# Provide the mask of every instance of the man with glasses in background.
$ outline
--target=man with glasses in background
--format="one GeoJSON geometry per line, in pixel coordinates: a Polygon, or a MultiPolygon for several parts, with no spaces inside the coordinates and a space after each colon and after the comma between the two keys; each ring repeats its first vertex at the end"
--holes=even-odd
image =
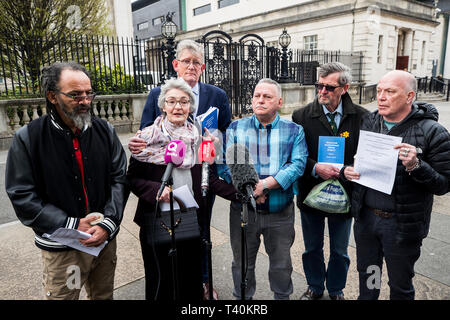
{"type": "MultiPolygon", "coordinates": [[[[314,101],[306,106],[298,109],[294,112],[292,118],[294,122],[303,126],[309,153],[304,175],[298,180],[299,195],[297,197],[297,205],[300,209],[305,251],[302,256],[304,270],[308,285],[306,292],[301,296],[301,300],[315,300],[321,298],[326,285],[330,298],[334,300],[344,300],[344,290],[350,261],[347,252],[352,220],[349,213],[327,213],[310,207],[303,203],[306,197],[314,186],[328,179],[338,179],[340,170],[335,166],[318,162],[318,146],[319,136],[340,136],[345,138],[345,152],[344,165],[351,164],[357,148],[361,119],[368,111],[352,102],[348,91],[351,80],[350,68],[338,62],[323,64],[319,71],[319,80],[316,84],[317,95],[314,101]],[[323,250],[325,218],[327,218],[330,244],[330,255],[328,266],[325,266],[323,250]]],[[[351,184],[340,181],[349,196],[351,194],[351,184]]]]}
{"type": "MultiPolygon", "coordinates": [[[[195,97],[195,107],[190,121],[196,117],[204,113],[211,107],[217,107],[219,111],[218,128],[221,132],[225,132],[231,121],[231,112],[227,96],[225,91],[215,86],[200,82],[200,77],[205,69],[204,58],[204,50],[202,46],[193,40],[181,40],[177,46],[176,57],[172,62],[173,67],[179,78],[183,78],[192,89],[195,97]]],[[[152,124],[156,118],[161,114],[157,104],[157,100],[161,90],[159,86],[150,91],[142,114],[140,128],[141,129],[152,124]]],[[[146,146],[143,140],[136,138],[132,138],[129,143],[129,148],[132,153],[141,152],[139,151],[146,146]]]]}
{"type": "MultiPolygon", "coordinates": [[[[193,40],[183,40],[178,43],[176,53],[176,58],[171,62],[179,78],[183,78],[192,89],[195,97],[194,106],[194,110],[190,115],[188,120],[193,123],[196,117],[208,111],[209,107],[215,107],[219,110],[218,119],[218,128],[222,135],[222,142],[226,130],[231,121],[231,112],[227,96],[224,90],[212,85],[200,82],[200,77],[205,68],[204,59],[204,50],[202,46],[193,40]]],[[[157,117],[161,114],[157,104],[161,89],[159,86],[150,91],[142,114],[140,128],[140,130],[152,124],[157,117]]],[[[133,136],[129,141],[128,146],[130,151],[134,154],[138,153],[147,146],[145,140],[133,136]]],[[[207,299],[209,295],[207,252],[204,250],[203,261],[204,298],[207,299]]],[[[215,196],[210,193],[208,198],[211,216],[215,196]]],[[[202,233],[205,238],[206,226],[202,229],[202,233]]],[[[213,291],[215,299],[217,299],[217,292],[213,291]]],[[[214,165],[212,169],[217,171],[218,167],[214,165]]],[[[220,150],[216,150],[217,155],[220,150]]]]}
{"type": "Polygon", "coordinates": [[[95,300],[112,299],[113,295],[116,260],[116,239],[128,196],[126,177],[127,162],[125,153],[112,125],[103,120],[91,115],[91,103],[96,95],[92,90],[89,74],[83,66],[73,62],[65,63],[58,62],[42,69],[42,87],[47,105],[47,114],[42,116],[19,129],[16,133],[9,151],[6,166],[6,190],[20,221],[35,231],[35,244],[42,251],[43,273],[43,284],[46,299],[54,300],[67,299],[77,299],[84,284],[89,299],[95,300]],[[73,249],[58,242],[49,239],[43,234],[51,234],[59,228],[75,229],[90,234],[90,238],[80,241],[85,247],[97,247],[109,241],[97,256],[73,249]]]}

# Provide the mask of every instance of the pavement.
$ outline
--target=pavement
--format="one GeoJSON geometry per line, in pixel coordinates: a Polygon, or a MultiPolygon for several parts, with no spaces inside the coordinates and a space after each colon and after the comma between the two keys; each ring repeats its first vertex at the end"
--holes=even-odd
{"type": "MultiPolygon", "coordinates": [[[[3,178],[0,182],[0,252],[0,300],[41,300],[43,296],[42,283],[42,265],[40,251],[34,244],[34,237],[31,229],[22,225],[17,219],[5,191],[3,178]]],[[[416,264],[414,282],[417,300],[450,300],[450,194],[442,196],[435,196],[429,235],[423,242],[421,256],[416,264]]],[[[116,272],[114,298],[118,300],[144,300],[144,271],[139,242],[139,227],[132,221],[138,200],[132,193],[126,206],[120,233],[117,237],[118,243],[118,259],[116,272]]],[[[211,225],[211,231],[213,247],[212,252],[214,285],[219,294],[219,300],[233,300],[231,269],[232,255],[229,238],[229,201],[216,197],[211,225]]],[[[297,208],[295,226],[296,236],[291,251],[294,271],[292,275],[295,290],[290,299],[297,300],[307,288],[301,257],[304,247],[299,212],[297,208]]],[[[268,279],[268,258],[262,243],[257,258],[256,272],[257,286],[254,300],[273,300],[273,294],[270,290],[268,279]]],[[[350,300],[356,299],[358,295],[358,276],[356,268],[356,251],[353,233],[350,238],[349,253],[351,262],[345,290],[345,297],[350,300]]],[[[450,130],[450,102],[434,102],[440,112],[440,122],[450,130]]],[[[382,274],[381,300],[389,299],[389,289],[387,285],[387,273],[384,266],[382,274]]],[[[7,152],[3,150],[0,154],[0,175],[4,177],[7,152]]],[[[329,237],[325,236],[324,253],[327,262],[329,255],[329,237]]],[[[125,134],[119,136],[126,151],[128,141],[132,134],[125,134]]],[[[364,106],[373,111],[376,107],[374,102],[364,106]]],[[[80,299],[86,299],[84,288],[80,299]]],[[[322,300],[329,299],[326,291],[322,300]]],[[[290,119],[290,115],[283,116],[290,119]]]]}

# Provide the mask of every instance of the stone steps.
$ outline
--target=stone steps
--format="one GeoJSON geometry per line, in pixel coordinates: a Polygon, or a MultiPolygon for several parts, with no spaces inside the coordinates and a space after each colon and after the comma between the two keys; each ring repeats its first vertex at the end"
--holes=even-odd
{"type": "Polygon", "coordinates": [[[434,101],[445,101],[446,99],[446,95],[438,93],[418,93],[417,98],[418,101],[427,101],[425,102],[434,101]]]}

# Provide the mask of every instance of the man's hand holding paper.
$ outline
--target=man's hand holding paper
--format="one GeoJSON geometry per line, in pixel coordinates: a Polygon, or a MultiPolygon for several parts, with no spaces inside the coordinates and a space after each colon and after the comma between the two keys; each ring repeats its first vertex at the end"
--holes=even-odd
{"type": "Polygon", "coordinates": [[[339,168],[333,165],[320,163],[317,163],[315,167],[315,173],[325,180],[331,179],[335,179],[339,178],[339,172],[340,172],[339,168]]]}
{"type": "Polygon", "coordinates": [[[80,243],[87,247],[96,247],[104,243],[108,238],[108,234],[106,230],[99,226],[94,226],[85,232],[92,235],[89,239],[84,240],[80,239],[80,243]]]}
{"type": "Polygon", "coordinates": [[[344,170],[344,174],[347,179],[381,192],[391,194],[395,178],[397,163],[399,155],[395,147],[401,144],[402,138],[388,135],[361,130],[358,145],[357,153],[355,156],[355,168],[348,167],[344,170]]]}

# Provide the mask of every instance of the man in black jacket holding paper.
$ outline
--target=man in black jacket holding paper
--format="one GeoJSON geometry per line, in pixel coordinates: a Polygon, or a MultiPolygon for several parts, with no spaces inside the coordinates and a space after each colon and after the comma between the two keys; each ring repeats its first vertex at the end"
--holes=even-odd
{"type": "MultiPolygon", "coordinates": [[[[302,125],[305,131],[309,154],[304,175],[298,180],[300,193],[297,197],[297,205],[300,209],[305,251],[302,256],[304,271],[307,279],[308,289],[300,298],[304,300],[315,300],[321,298],[326,285],[330,298],[336,300],[343,300],[348,268],[350,263],[347,250],[352,220],[350,214],[336,213],[327,213],[307,206],[303,201],[314,186],[326,180],[339,178],[339,168],[328,164],[318,163],[318,148],[319,136],[339,136],[345,138],[345,151],[344,164],[352,164],[356,151],[359,134],[361,117],[369,111],[353,103],[347,91],[351,80],[350,68],[338,62],[323,64],[319,71],[319,80],[316,84],[317,96],[313,102],[295,111],[292,116],[293,122],[302,125]],[[325,218],[327,218],[330,238],[330,259],[326,268],[324,261],[323,249],[325,218]]],[[[351,193],[351,185],[347,182],[341,182],[349,196],[351,193]]]]}
{"type": "MultiPolygon", "coordinates": [[[[361,130],[402,137],[402,142],[394,147],[398,152],[395,180],[391,194],[383,193],[359,184],[354,183],[351,210],[355,220],[354,231],[357,254],[357,267],[359,274],[359,299],[370,300],[378,299],[380,293],[382,264],[385,259],[389,279],[390,299],[397,300],[412,300],[416,296],[413,284],[414,266],[419,257],[422,241],[428,234],[434,195],[445,195],[450,189],[450,135],[446,128],[438,123],[438,113],[433,105],[414,101],[417,88],[417,82],[414,76],[405,71],[395,70],[386,74],[379,82],[377,88],[378,110],[363,118],[361,130]]],[[[359,180],[360,174],[351,167],[347,167],[340,172],[349,180],[359,180]]]]}
{"type": "Polygon", "coordinates": [[[95,96],[87,70],[81,65],[71,62],[58,62],[42,69],[42,88],[47,104],[47,113],[19,129],[15,135],[7,158],[5,187],[19,220],[35,232],[35,245],[41,249],[43,268],[43,283],[46,300],[79,299],[81,287],[85,286],[89,298],[95,300],[113,299],[113,295],[116,260],[116,236],[119,230],[129,192],[126,177],[126,155],[112,125],[103,120],[91,115],[91,103],[95,96]],[[97,247],[109,241],[97,256],[71,248],[61,243],[48,239],[44,234],[51,234],[60,228],[74,229],[91,235],[89,239],[80,241],[85,247],[97,247]],[[103,216],[102,222],[96,223],[96,217],[86,216],[91,213],[103,216]]]}

